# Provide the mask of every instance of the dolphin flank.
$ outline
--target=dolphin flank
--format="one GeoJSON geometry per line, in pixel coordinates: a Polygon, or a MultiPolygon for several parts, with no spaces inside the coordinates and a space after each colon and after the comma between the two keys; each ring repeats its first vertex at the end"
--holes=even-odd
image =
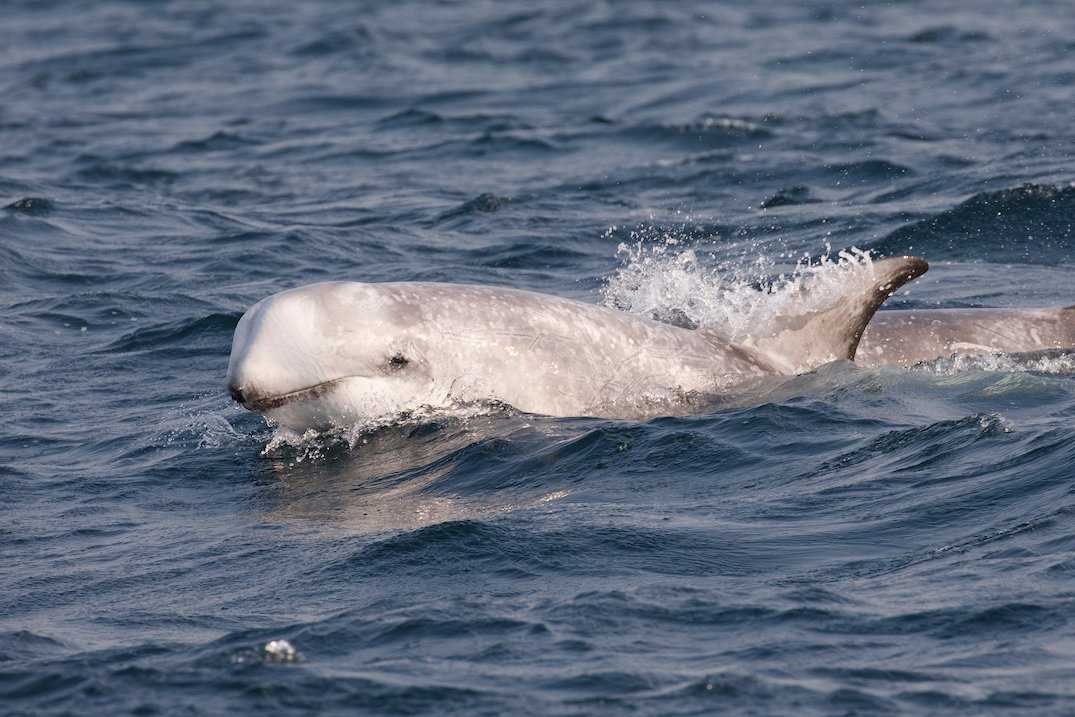
{"type": "Polygon", "coordinates": [[[486,286],[427,283],[320,283],[285,291],[263,299],[246,312],[236,327],[228,369],[228,389],[238,403],[290,428],[344,425],[424,407],[446,407],[471,402],[498,402],[530,413],[634,419],[685,413],[707,396],[730,395],[740,385],[759,378],[804,373],[832,360],[853,358],[864,328],[880,304],[899,287],[928,270],[926,262],[913,256],[876,261],[849,272],[845,287],[828,303],[804,302],[803,312],[781,317],[744,342],[732,343],[714,329],[688,330],[600,306],[534,292],[486,286]]]}

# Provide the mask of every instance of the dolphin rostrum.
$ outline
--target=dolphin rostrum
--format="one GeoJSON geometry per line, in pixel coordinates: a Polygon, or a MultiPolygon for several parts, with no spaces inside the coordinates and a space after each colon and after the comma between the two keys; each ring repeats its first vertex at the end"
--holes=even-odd
{"type": "Polygon", "coordinates": [[[282,292],[261,300],[245,313],[235,329],[227,376],[228,388],[235,400],[273,422],[291,428],[345,425],[427,407],[442,408],[473,402],[503,403],[522,411],[550,415],[640,419],[688,412],[705,398],[732,394],[737,386],[767,376],[785,376],[809,371],[832,360],[852,359],[865,326],[881,303],[903,284],[927,271],[928,263],[912,256],[872,261],[849,272],[837,295],[804,302],[802,312],[781,316],[745,341],[733,343],[713,329],[688,330],[601,306],[533,292],[498,287],[428,283],[319,283],[282,292]]]}

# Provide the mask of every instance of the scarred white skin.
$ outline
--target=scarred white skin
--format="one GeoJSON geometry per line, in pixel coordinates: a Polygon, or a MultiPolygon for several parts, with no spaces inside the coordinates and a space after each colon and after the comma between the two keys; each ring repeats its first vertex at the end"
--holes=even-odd
{"type": "Polygon", "coordinates": [[[713,331],[683,329],[592,304],[525,291],[493,287],[426,283],[321,283],[293,289],[263,299],[246,312],[236,328],[228,370],[228,387],[235,399],[274,422],[292,428],[345,425],[425,407],[448,407],[472,401],[502,402],[522,411],[551,415],[641,418],[685,412],[700,397],[727,393],[737,385],[763,376],[799,374],[835,359],[851,359],[863,327],[885,296],[927,268],[922,260],[903,258],[875,262],[859,274],[850,274],[846,293],[824,308],[788,318],[759,331],[759,341],[733,345],[713,331]]]}
{"type": "Polygon", "coordinates": [[[1019,309],[956,309],[883,311],[876,314],[867,326],[855,358],[856,363],[867,366],[886,364],[908,365],[958,354],[1022,353],[1053,349],[1075,348],[1075,307],[1061,309],[1051,308],[1019,309]]]}

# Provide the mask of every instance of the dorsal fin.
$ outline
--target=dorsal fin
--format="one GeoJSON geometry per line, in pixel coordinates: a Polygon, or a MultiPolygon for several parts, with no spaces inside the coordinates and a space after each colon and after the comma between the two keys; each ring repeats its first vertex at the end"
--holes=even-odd
{"type": "Polygon", "coordinates": [[[903,285],[927,271],[928,263],[921,258],[906,256],[888,258],[873,262],[870,269],[849,274],[846,289],[827,306],[802,314],[782,317],[773,325],[766,328],[765,335],[753,337],[748,343],[772,361],[776,367],[790,374],[808,371],[830,361],[842,359],[853,359],[865,327],[880,305],[903,285]]]}

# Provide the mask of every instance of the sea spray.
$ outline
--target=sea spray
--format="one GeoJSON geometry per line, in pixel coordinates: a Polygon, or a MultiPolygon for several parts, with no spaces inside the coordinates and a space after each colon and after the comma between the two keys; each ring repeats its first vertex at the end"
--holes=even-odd
{"type": "Polygon", "coordinates": [[[841,296],[850,280],[874,269],[871,253],[853,247],[833,254],[829,246],[818,259],[800,255],[787,271],[779,271],[779,267],[788,265],[787,258],[761,254],[731,262],[719,260],[714,254],[702,254],[673,235],[665,234],[656,239],[646,236],[618,245],[622,263],[607,280],[602,290],[604,305],[632,313],[691,328],[701,327],[717,329],[734,343],[751,337],[758,326],[770,325],[775,317],[803,313],[828,307],[841,296]]]}

